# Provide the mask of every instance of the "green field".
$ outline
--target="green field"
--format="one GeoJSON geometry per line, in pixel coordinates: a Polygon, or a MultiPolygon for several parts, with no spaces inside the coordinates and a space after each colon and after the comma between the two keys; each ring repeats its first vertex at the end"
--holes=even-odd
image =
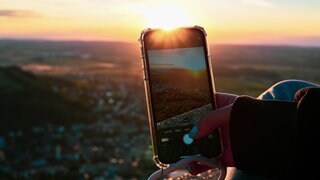
{"type": "Polygon", "coordinates": [[[196,72],[186,68],[165,68],[163,69],[155,69],[150,71],[153,104],[155,115],[155,119],[158,121],[162,121],[166,119],[205,105],[210,103],[211,101],[207,75],[205,69],[201,69],[196,72]]]}
{"type": "Polygon", "coordinates": [[[212,58],[214,66],[213,67],[217,91],[233,93],[242,95],[245,94],[255,97],[257,96],[273,84],[282,80],[291,79],[300,79],[320,84],[320,48],[268,46],[211,46],[212,58]]]}

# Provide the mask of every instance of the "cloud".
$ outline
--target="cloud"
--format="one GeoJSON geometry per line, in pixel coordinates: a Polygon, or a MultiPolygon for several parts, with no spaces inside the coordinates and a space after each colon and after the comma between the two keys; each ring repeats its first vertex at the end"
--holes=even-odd
{"type": "Polygon", "coordinates": [[[1,10],[0,8],[0,17],[18,18],[36,18],[44,16],[42,14],[35,11],[23,10],[1,10]]]}
{"type": "Polygon", "coordinates": [[[273,7],[274,5],[273,3],[265,0],[244,0],[242,1],[246,4],[248,4],[260,7],[273,7]]]}

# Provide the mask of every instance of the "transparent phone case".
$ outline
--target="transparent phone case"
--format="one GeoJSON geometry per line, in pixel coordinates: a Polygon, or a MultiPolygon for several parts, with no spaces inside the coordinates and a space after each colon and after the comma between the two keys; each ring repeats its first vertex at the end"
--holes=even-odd
{"type": "MultiPolygon", "coordinates": [[[[146,55],[144,42],[144,38],[147,33],[156,29],[147,28],[141,32],[140,39],[139,37],[141,55],[140,59],[142,64],[143,74],[144,85],[146,98],[147,108],[151,138],[153,150],[153,160],[156,165],[160,168],[166,168],[171,164],[166,164],[161,162],[158,157],[158,153],[156,145],[156,136],[155,132],[154,119],[152,110],[151,95],[149,83],[148,74],[146,71],[146,55]]],[[[212,81],[212,88],[214,92],[213,93],[215,92],[214,81],[213,75],[212,66],[209,49],[208,46],[207,38],[204,39],[206,39],[207,53],[208,51],[207,55],[209,63],[209,69],[212,81]]],[[[183,28],[197,29],[199,30],[203,33],[205,37],[207,37],[207,33],[206,32],[203,27],[199,26],[193,26],[189,27],[180,27],[183,28]]],[[[212,102],[215,103],[216,105],[216,102],[212,102]]]]}

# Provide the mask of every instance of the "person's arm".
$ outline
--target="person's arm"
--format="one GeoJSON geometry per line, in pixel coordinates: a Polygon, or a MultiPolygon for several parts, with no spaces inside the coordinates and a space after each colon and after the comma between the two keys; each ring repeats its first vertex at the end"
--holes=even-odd
{"type": "Polygon", "coordinates": [[[320,179],[319,169],[320,155],[319,156],[320,149],[319,142],[320,136],[319,129],[320,125],[319,121],[320,103],[320,87],[318,88],[313,88],[303,89],[296,94],[296,99],[299,101],[297,110],[298,128],[298,133],[296,149],[295,164],[294,162],[295,168],[293,174],[296,179],[320,179]]]}
{"type": "MultiPolygon", "coordinates": [[[[292,102],[258,100],[248,97],[243,96],[236,99],[235,103],[206,114],[198,124],[198,131],[194,136],[195,139],[202,138],[217,128],[221,129],[222,140],[224,148],[221,157],[224,164],[228,166],[235,166],[239,169],[258,173],[262,173],[266,175],[279,175],[279,173],[285,174],[285,169],[284,165],[290,165],[291,157],[289,149],[294,145],[293,139],[295,135],[295,128],[296,124],[295,119],[296,103],[292,102]]],[[[191,174],[199,173],[203,168],[194,165],[191,170],[191,174]]]]}
{"type": "Polygon", "coordinates": [[[297,103],[293,102],[264,100],[258,100],[248,97],[239,97],[234,104],[230,116],[229,128],[230,132],[230,139],[233,158],[236,167],[241,170],[259,173],[269,176],[286,176],[289,171],[291,170],[294,157],[295,146],[295,142],[297,131],[297,126],[296,113],[297,103]]]}

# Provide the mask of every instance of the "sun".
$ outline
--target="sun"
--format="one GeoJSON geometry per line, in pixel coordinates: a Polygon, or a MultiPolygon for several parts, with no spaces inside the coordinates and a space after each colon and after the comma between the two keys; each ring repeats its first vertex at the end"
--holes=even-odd
{"type": "Polygon", "coordinates": [[[144,14],[146,18],[147,22],[147,26],[151,28],[162,28],[168,30],[175,29],[173,28],[184,26],[191,26],[196,24],[192,24],[192,19],[189,13],[181,6],[170,4],[171,5],[166,4],[166,5],[162,4],[158,4],[153,6],[147,7],[144,8],[144,14]]]}

